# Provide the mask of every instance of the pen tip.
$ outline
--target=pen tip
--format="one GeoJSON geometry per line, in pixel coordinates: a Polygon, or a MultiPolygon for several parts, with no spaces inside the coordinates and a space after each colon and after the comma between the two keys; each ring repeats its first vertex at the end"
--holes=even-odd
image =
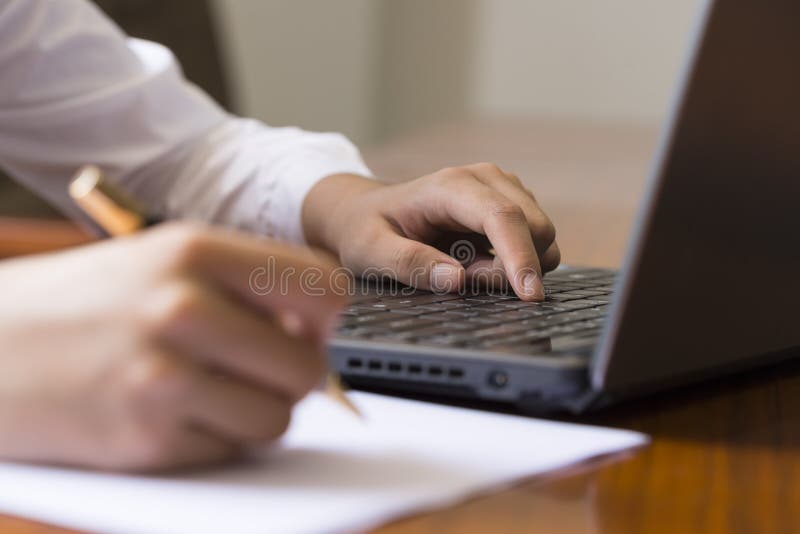
{"type": "Polygon", "coordinates": [[[339,376],[334,373],[329,373],[326,382],[326,393],[332,398],[349,411],[360,419],[364,419],[363,414],[347,395],[344,387],[339,376]]]}

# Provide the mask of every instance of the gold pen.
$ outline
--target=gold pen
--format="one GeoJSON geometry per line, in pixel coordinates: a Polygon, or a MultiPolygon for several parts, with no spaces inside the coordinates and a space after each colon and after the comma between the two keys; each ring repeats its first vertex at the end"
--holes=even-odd
{"type": "MultiPolygon", "coordinates": [[[[157,223],[161,220],[148,216],[143,208],[133,199],[106,180],[101,169],[93,165],[86,165],[79,169],[69,185],[69,195],[83,211],[110,236],[120,236],[130,234],[157,223]]],[[[338,374],[331,372],[326,377],[324,388],[326,394],[358,417],[364,417],[347,395],[338,374]]]]}

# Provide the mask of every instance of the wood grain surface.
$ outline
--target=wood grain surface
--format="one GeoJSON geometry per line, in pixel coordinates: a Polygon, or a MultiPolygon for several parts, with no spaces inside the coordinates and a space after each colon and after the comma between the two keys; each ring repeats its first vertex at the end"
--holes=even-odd
{"type": "MultiPolygon", "coordinates": [[[[594,533],[797,532],[800,528],[800,363],[792,363],[636,400],[593,415],[565,419],[648,432],[653,441],[648,447],[615,457],[600,459],[455,506],[395,522],[378,529],[379,534],[454,534],[520,532],[594,533]]],[[[367,151],[367,159],[378,175],[403,180],[458,163],[492,161],[520,175],[555,221],[566,263],[609,266],[619,265],[656,140],[654,128],[569,124],[553,122],[508,121],[475,123],[438,128],[367,151]]],[[[64,534],[65,530],[19,519],[0,517],[0,531],[30,534],[64,534]]]]}
{"type": "Polygon", "coordinates": [[[85,243],[91,240],[90,236],[80,228],[68,222],[59,220],[45,220],[22,218],[0,217],[0,258],[4,258],[57,250],[85,243]]]}

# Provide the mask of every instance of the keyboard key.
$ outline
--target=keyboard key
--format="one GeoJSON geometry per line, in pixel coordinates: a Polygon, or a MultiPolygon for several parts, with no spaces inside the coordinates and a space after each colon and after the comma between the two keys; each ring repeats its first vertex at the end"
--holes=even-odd
{"type": "Polygon", "coordinates": [[[422,305],[442,302],[450,300],[455,300],[463,298],[457,294],[441,294],[425,293],[421,292],[410,296],[388,297],[381,298],[381,301],[389,305],[402,304],[422,305]]]}
{"type": "Polygon", "coordinates": [[[494,303],[495,307],[507,309],[515,309],[523,307],[528,305],[529,303],[517,299],[515,300],[511,300],[500,302],[494,303]]]}
{"type": "Polygon", "coordinates": [[[580,295],[573,295],[568,292],[563,293],[557,293],[546,297],[546,301],[553,302],[566,302],[571,300],[575,300],[585,298],[584,296],[580,295]]]}
{"type": "Polygon", "coordinates": [[[508,311],[508,307],[503,304],[505,303],[491,303],[489,304],[483,304],[474,306],[471,308],[477,311],[483,315],[488,315],[508,311]]]}
{"type": "Polygon", "coordinates": [[[417,339],[429,338],[432,337],[452,334],[452,329],[447,326],[440,323],[423,328],[413,330],[414,337],[417,339]]]}
{"type": "Polygon", "coordinates": [[[557,286],[551,285],[545,286],[545,296],[549,295],[561,293],[574,289],[573,287],[557,286]]]}
{"type": "Polygon", "coordinates": [[[562,293],[562,295],[572,296],[576,296],[580,298],[584,298],[598,296],[606,296],[608,292],[585,289],[581,289],[579,290],[571,290],[568,292],[562,293]]]}
{"type": "Polygon", "coordinates": [[[601,282],[592,282],[588,280],[580,281],[558,280],[558,281],[545,278],[544,282],[546,287],[565,288],[563,289],[576,288],[580,288],[589,286],[601,282]]]}
{"type": "Polygon", "coordinates": [[[575,309],[595,307],[599,305],[604,305],[608,302],[603,302],[601,298],[594,298],[588,299],[583,299],[559,303],[559,305],[565,309],[573,310],[575,309]]]}
{"type": "Polygon", "coordinates": [[[499,321],[509,322],[518,321],[524,320],[530,318],[530,314],[525,311],[515,310],[511,310],[498,313],[493,315],[493,318],[499,321]]]}
{"type": "Polygon", "coordinates": [[[448,310],[437,315],[445,318],[452,319],[476,317],[481,315],[479,311],[471,308],[463,309],[448,310]]]}
{"type": "Polygon", "coordinates": [[[337,331],[337,334],[348,337],[363,338],[368,338],[374,335],[382,332],[382,330],[363,326],[360,327],[344,326],[337,331]]]}
{"type": "Polygon", "coordinates": [[[392,313],[405,315],[414,316],[429,314],[437,311],[437,309],[429,306],[413,306],[415,307],[399,308],[390,310],[392,313]]]}
{"type": "Polygon", "coordinates": [[[488,325],[499,324],[503,320],[497,319],[495,315],[487,315],[485,316],[479,316],[468,318],[463,322],[475,325],[488,325]]]}
{"type": "Polygon", "coordinates": [[[488,337],[503,336],[507,336],[512,334],[516,334],[527,329],[526,326],[519,323],[512,323],[508,324],[499,324],[495,326],[490,326],[486,328],[473,331],[473,336],[478,339],[488,337]]]}
{"type": "Polygon", "coordinates": [[[360,315],[355,317],[348,318],[346,321],[347,324],[362,324],[374,322],[386,321],[391,320],[392,316],[387,312],[383,311],[385,312],[380,312],[360,315]]]}
{"type": "Polygon", "coordinates": [[[384,311],[389,308],[385,305],[378,303],[371,304],[359,304],[350,306],[345,310],[357,313],[370,313],[378,311],[384,311]]]}
{"type": "Polygon", "coordinates": [[[405,330],[420,329],[439,324],[439,322],[435,320],[427,319],[423,317],[412,317],[408,318],[391,321],[385,324],[387,328],[398,331],[405,330]]]}
{"type": "Polygon", "coordinates": [[[383,331],[381,332],[375,333],[369,337],[370,341],[381,342],[410,343],[414,343],[414,334],[410,331],[383,331]]]}
{"type": "Polygon", "coordinates": [[[463,300],[454,300],[450,301],[447,301],[429,304],[427,307],[436,311],[441,311],[459,309],[472,307],[474,305],[472,303],[466,302],[463,300]]]}
{"type": "Polygon", "coordinates": [[[498,303],[502,301],[511,300],[515,298],[511,296],[503,296],[503,297],[492,295],[487,295],[483,296],[472,296],[464,298],[464,301],[476,304],[487,304],[498,303]]]}
{"type": "Polygon", "coordinates": [[[600,285],[592,288],[593,289],[599,291],[603,291],[607,293],[608,294],[612,293],[614,289],[614,285],[600,285]]]}
{"type": "Polygon", "coordinates": [[[571,309],[563,303],[560,303],[549,301],[535,303],[531,302],[525,303],[525,306],[518,307],[516,311],[525,312],[529,312],[538,311],[546,313],[559,313],[571,309]]]}
{"type": "Polygon", "coordinates": [[[569,336],[557,337],[551,339],[552,350],[557,352],[564,351],[575,351],[582,350],[588,352],[595,347],[600,330],[596,330],[569,336]]]}

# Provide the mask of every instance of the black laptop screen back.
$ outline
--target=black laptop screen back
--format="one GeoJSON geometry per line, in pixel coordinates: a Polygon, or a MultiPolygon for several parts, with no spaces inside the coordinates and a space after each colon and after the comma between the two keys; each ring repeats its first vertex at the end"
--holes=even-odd
{"type": "Polygon", "coordinates": [[[755,356],[800,345],[800,3],[796,0],[719,0],[710,8],[671,132],[666,137],[662,149],[663,163],[654,175],[639,219],[640,227],[632,242],[614,314],[592,369],[594,387],[612,390],[662,382],[677,376],[696,377],[701,371],[739,364],[755,356]]]}

